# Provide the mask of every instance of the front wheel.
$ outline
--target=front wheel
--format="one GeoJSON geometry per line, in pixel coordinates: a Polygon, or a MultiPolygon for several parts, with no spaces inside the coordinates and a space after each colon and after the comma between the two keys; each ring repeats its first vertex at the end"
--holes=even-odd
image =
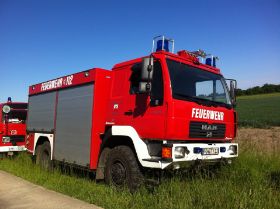
{"type": "Polygon", "coordinates": [[[0,153],[0,159],[3,159],[7,157],[7,153],[3,152],[4,153],[0,153]]]}
{"type": "Polygon", "coordinates": [[[144,180],[143,174],[142,174],[140,165],[136,159],[134,152],[132,151],[130,147],[121,145],[123,146],[118,146],[112,149],[109,154],[105,167],[105,182],[108,184],[113,185],[117,187],[128,187],[131,192],[135,191],[143,184],[144,180]]]}
{"type": "Polygon", "coordinates": [[[41,168],[45,170],[50,170],[52,169],[51,154],[51,150],[50,143],[47,141],[46,141],[42,144],[37,146],[36,151],[36,164],[40,165],[41,168]]]}

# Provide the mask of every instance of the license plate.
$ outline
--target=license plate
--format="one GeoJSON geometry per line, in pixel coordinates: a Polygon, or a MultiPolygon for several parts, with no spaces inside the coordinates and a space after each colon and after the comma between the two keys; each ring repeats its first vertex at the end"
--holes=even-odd
{"type": "Polygon", "coordinates": [[[18,147],[18,151],[24,151],[24,147],[18,147]]]}
{"type": "Polygon", "coordinates": [[[9,150],[10,152],[19,151],[24,151],[24,147],[20,146],[18,147],[10,147],[9,150]]]}
{"type": "Polygon", "coordinates": [[[202,151],[202,155],[218,155],[219,153],[219,148],[217,147],[213,147],[209,148],[203,148],[202,151]]]}
{"type": "Polygon", "coordinates": [[[10,147],[9,150],[9,152],[12,152],[16,150],[14,147],[10,147]]]}

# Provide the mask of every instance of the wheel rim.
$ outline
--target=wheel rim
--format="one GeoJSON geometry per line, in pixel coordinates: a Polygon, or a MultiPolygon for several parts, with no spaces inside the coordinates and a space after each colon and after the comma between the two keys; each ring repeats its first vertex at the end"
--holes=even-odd
{"type": "Polygon", "coordinates": [[[112,165],[111,171],[112,183],[117,186],[121,186],[125,184],[127,175],[126,174],[126,168],[122,162],[120,161],[115,161],[112,165]]]}

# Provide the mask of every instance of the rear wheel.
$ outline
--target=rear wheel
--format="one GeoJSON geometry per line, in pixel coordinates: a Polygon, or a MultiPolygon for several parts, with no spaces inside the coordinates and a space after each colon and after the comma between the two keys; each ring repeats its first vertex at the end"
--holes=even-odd
{"type": "Polygon", "coordinates": [[[129,146],[117,146],[110,151],[105,167],[105,182],[108,184],[113,185],[117,187],[128,187],[131,192],[135,191],[141,186],[144,181],[144,179],[143,175],[141,171],[141,168],[136,158],[134,153],[129,146]]]}
{"type": "Polygon", "coordinates": [[[38,145],[36,149],[36,164],[40,165],[41,168],[46,170],[50,170],[52,169],[51,154],[51,150],[50,143],[47,141],[45,141],[42,145],[38,145]]]}

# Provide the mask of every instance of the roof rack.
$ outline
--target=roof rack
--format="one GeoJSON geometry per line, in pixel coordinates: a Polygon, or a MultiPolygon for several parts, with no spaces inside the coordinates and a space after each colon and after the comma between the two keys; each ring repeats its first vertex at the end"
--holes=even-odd
{"type": "Polygon", "coordinates": [[[216,67],[216,61],[220,59],[219,58],[218,56],[215,56],[211,54],[207,54],[204,50],[198,49],[197,51],[189,52],[191,55],[198,57],[202,57],[201,58],[205,59],[205,64],[211,66],[216,67]]]}

